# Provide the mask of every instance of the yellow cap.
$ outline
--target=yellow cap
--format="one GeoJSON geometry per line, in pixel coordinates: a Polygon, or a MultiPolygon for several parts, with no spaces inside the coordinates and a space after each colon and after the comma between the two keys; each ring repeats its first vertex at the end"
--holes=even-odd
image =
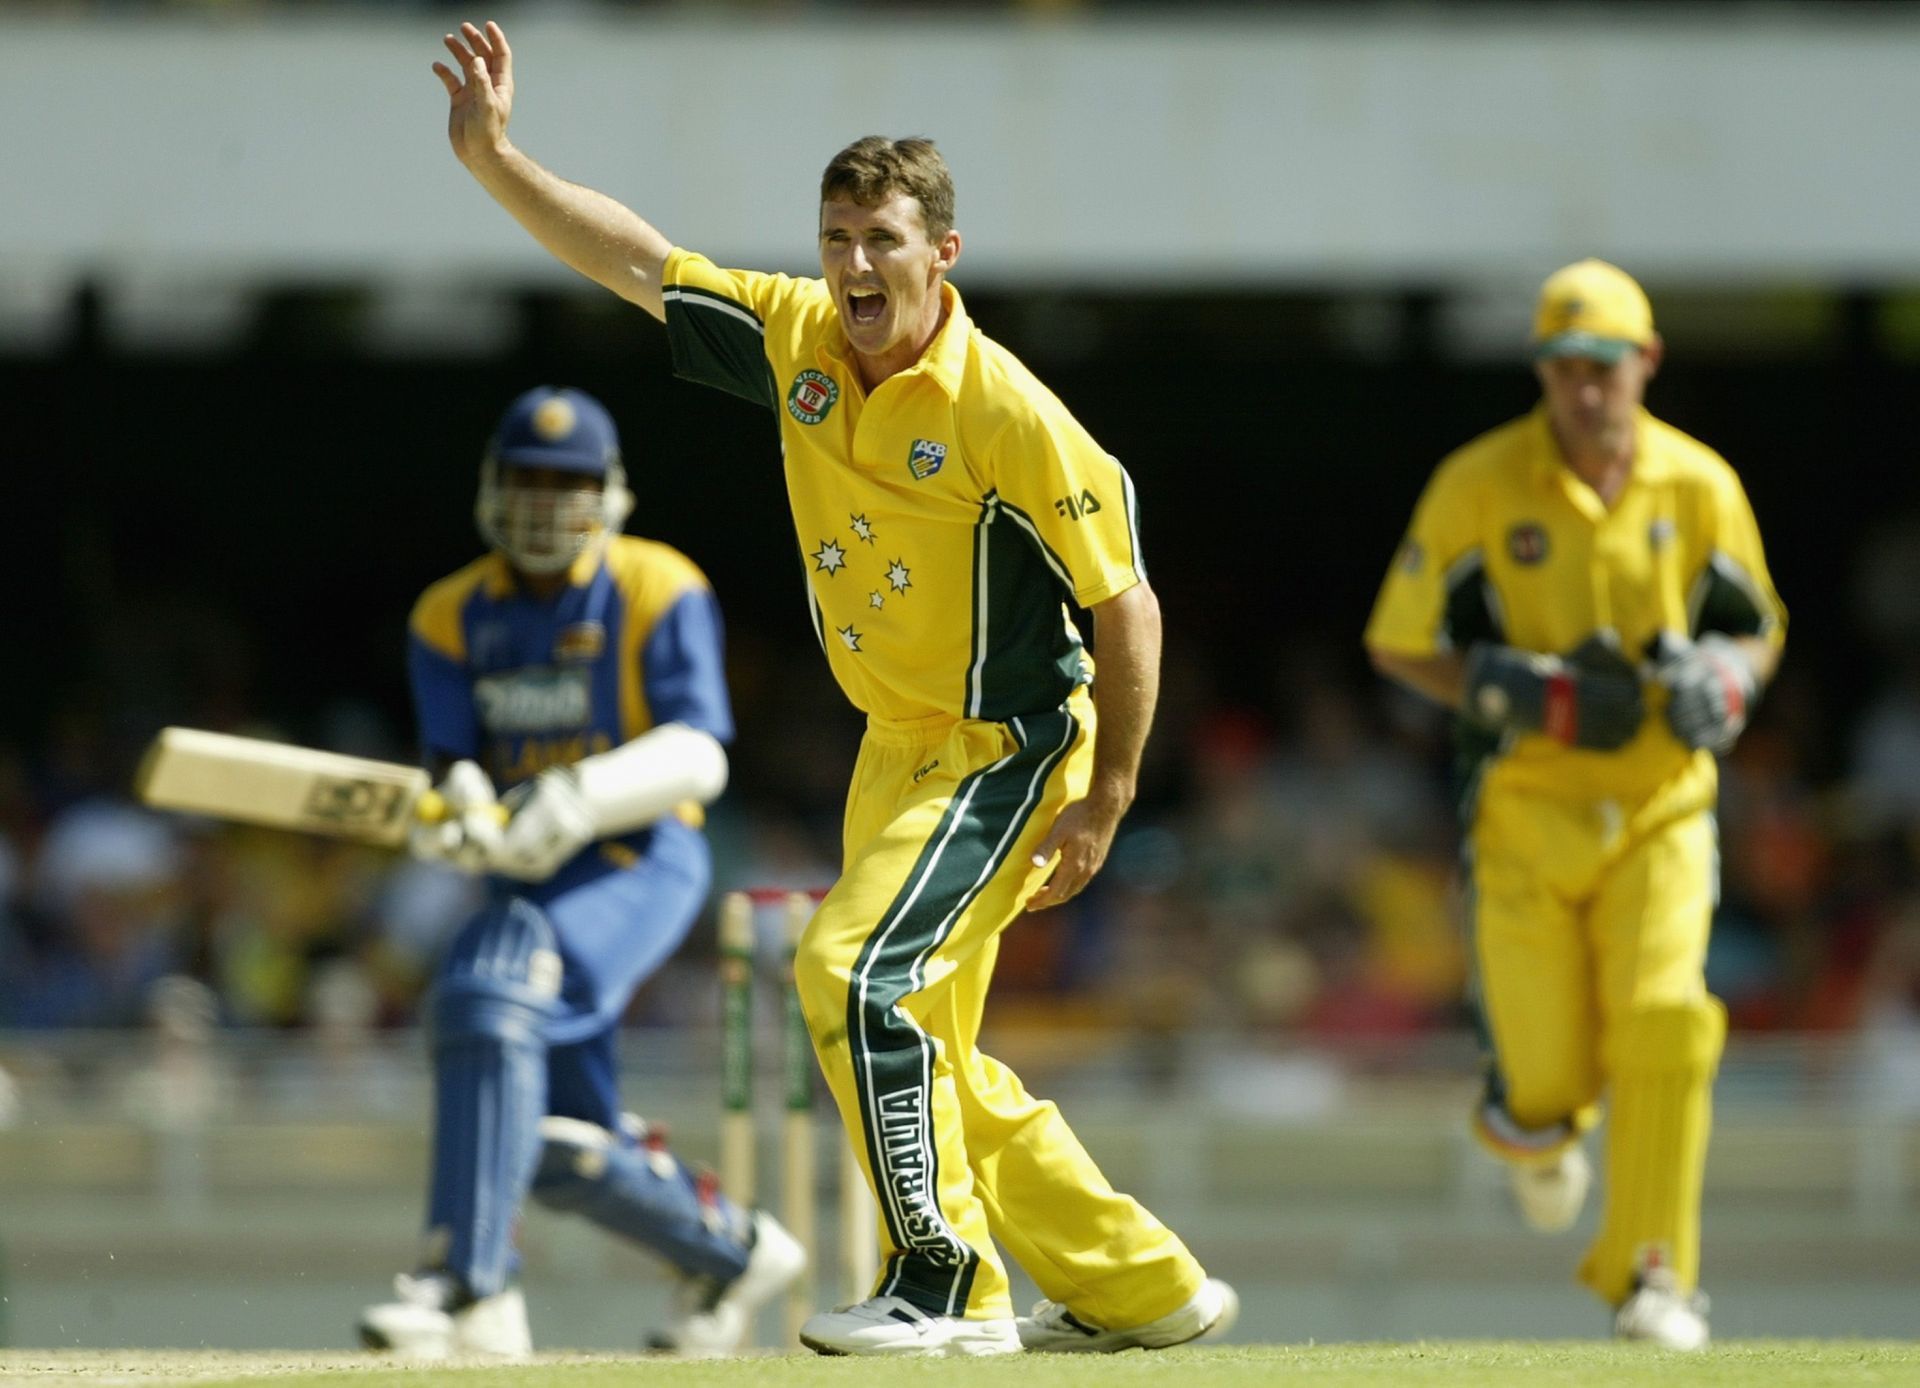
{"type": "Polygon", "coordinates": [[[1609,363],[1620,361],[1630,350],[1649,345],[1655,336],[1651,306],[1643,289],[1630,275],[1610,264],[1590,257],[1554,272],[1543,284],[1536,309],[1532,338],[1534,357],[1581,356],[1609,363]]]}

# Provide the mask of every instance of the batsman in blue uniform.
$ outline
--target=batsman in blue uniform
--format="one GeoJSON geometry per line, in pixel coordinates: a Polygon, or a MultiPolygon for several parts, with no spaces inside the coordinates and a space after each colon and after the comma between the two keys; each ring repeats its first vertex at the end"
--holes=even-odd
{"type": "Polygon", "coordinates": [[[724,679],[720,612],[703,574],[670,546],[619,533],[632,504],[611,416],[579,390],[538,387],[513,401],[484,456],[475,518],[491,552],[426,590],[410,621],[409,668],[423,749],[450,813],[413,833],[412,852],[488,878],[488,903],[452,942],[428,999],[436,1110],[425,1251],[420,1268],[396,1278],[396,1299],[364,1310],[358,1330],[365,1345],[418,1358],[528,1354],[531,1340],[512,1233],[524,1198],[575,1213],[662,1255],[681,1275],[675,1314],[653,1345],[690,1353],[722,1353],[738,1345],[755,1308],[792,1282],[806,1255],[770,1215],[738,1208],[621,1108],[615,1046],[618,1023],[636,988],[678,948],[707,896],[711,874],[701,809],[724,789],[732,721],[724,679]]]}

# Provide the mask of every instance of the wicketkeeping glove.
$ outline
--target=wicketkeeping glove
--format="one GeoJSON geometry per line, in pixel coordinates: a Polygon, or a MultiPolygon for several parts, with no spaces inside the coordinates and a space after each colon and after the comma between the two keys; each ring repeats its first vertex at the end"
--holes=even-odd
{"type": "Polygon", "coordinates": [[[444,807],[443,817],[431,822],[417,822],[410,831],[408,845],[412,855],[424,861],[443,863],[470,874],[484,874],[492,869],[492,856],[502,837],[500,810],[490,778],[474,761],[464,760],[454,763],[436,789],[444,807]]]}
{"type": "Polygon", "coordinates": [[[1595,636],[1563,658],[1490,643],[1478,643],[1468,651],[1464,713],[1494,731],[1539,732],[1569,746],[1595,750],[1615,750],[1634,738],[1644,717],[1644,699],[1638,672],[1614,646],[1595,636]]]}
{"type": "Polygon", "coordinates": [[[596,817],[579,789],[577,775],[571,767],[552,767],[509,792],[502,803],[512,812],[491,862],[494,871],[527,881],[544,881],[599,835],[596,817]]]}
{"type": "Polygon", "coordinates": [[[1688,645],[1665,644],[1656,667],[1656,678],[1669,689],[1666,718],[1675,736],[1689,748],[1706,748],[1719,754],[1730,750],[1744,729],[1758,692],[1758,680],[1749,658],[1734,639],[1710,632],[1688,645]]]}

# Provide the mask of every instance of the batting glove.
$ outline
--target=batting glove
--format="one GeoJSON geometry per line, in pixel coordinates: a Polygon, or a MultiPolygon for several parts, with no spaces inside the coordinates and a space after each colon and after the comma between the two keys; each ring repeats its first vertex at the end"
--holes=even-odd
{"type": "Polygon", "coordinates": [[[1611,645],[1595,636],[1564,658],[1488,643],[1475,644],[1467,654],[1465,714],[1491,730],[1541,733],[1566,745],[1593,750],[1616,750],[1634,737],[1644,717],[1644,700],[1639,676],[1632,665],[1611,645]]]}
{"type": "Polygon", "coordinates": [[[527,881],[543,881],[599,836],[595,816],[581,792],[575,771],[570,767],[553,767],[508,793],[504,802],[511,814],[491,862],[495,872],[527,881]]]}
{"type": "Polygon", "coordinates": [[[1758,681],[1749,657],[1735,640],[1712,632],[1689,645],[1669,647],[1656,668],[1656,678],[1669,690],[1666,718],[1676,738],[1689,748],[1706,748],[1717,753],[1729,752],[1745,727],[1758,691],[1758,681]]]}
{"type": "Polygon", "coordinates": [[[502,837],[500,808],[490,778],[474,761],[464,760],[454,763],[436,789],[445,808],[442,817],[433,822],[417,822],[410,831],[408,845],[412,855],[424,861],[443,863],[475,876],[492,870],[492,858],[502,837]]]}

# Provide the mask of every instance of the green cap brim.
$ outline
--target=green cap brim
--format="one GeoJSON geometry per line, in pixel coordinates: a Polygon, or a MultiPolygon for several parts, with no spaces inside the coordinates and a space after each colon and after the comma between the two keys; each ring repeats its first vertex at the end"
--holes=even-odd
{"type": "Polygon", "coordinates": [[[1631,340],[1603,337],[1584,331],[1568,331],[1548,338],[1536,344],[1533,350],[1534,360],[1559,357],[1584,357],[1610,365],[1618,362],[1639,346],[1631,340]]]}

